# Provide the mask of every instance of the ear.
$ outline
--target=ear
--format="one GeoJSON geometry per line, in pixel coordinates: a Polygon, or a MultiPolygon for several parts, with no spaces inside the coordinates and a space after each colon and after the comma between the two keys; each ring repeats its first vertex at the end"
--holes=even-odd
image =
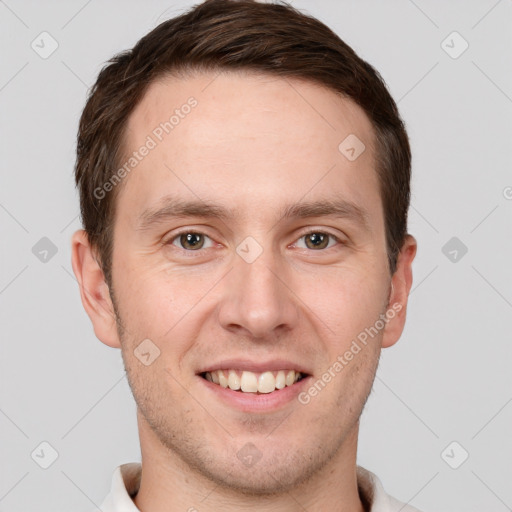
{"type": "Polygon", "coordinates": [[[114,310],[103,272],[96,258],[96,254],[89,242],[88,236],[84,230],[77,230],[72,237],[72,267],[79,285],[82,304],[92,322],[95,334],[100,341],[113,348],[122,348],[118,336],[114,310]]]}
{"type": "Polygon", "coordinates": [[[417,244],[416,240],[413,236],[408,234],[398,256],[397,267],[391,282],[391,291],[388,304],[387,315],[389,320],[385,328],[382,343],[382,348],[386,348],[395,344],[402,334],[405,324],[408,298],[412,283],[412,263],[416,254],[417,248],[417,244]]]}

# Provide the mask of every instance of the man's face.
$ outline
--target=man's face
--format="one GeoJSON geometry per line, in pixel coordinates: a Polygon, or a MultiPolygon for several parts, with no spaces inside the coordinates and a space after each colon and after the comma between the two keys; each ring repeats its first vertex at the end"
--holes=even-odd
{"type": "Polygon", "coordinates": [[[356,444],[358,419],[371,388],[386,327],[362,344],[352,360],[336,366],[360,333],[371,327],[388,308],[391,277],[388,273],[383,213],[374,161],[374,137],[370,121],[358,106],[321,87],[303,82],[243,74],[223,73],[178,80],[169,78],[153,83],[129,119],[126,141],[127,154],[147,143],[149,135],[156,144],[123,181],[117,201],[113,258],[113,287],[124,362],[139,411],[141,435],[169,448],[188,466],[220,484],[255,492],[269,492],[295,485],[340,455],[342,447],[356,444]],[[352,133],[367,147],[354,161],[352,152],[338,146],[352,133]],[[284,384],[284,388],[268,393],[242,392],[223,387],[225,378],[235,388],[239,377],[246,390],[258,385],[265,391],[284,384]],[[347,203],[340,214],[325,214],[312,205],[347,203]],[[181,115],[169,133],[156,129],[178,110],[181,115]],[[172,207],[197,202],[195,211],[173,216],[172,207]],[[313,393],[307,392],[331,367],[331,379],[313,393]],[[292,369],[305,377],[292,385],[293,376],[292,369]],[[198,102],[192,108],[183,108],[191,96],[198,102]],[[218,384],[205,379],[205,372],[220,380],[218,384]],[[222,209],[226,217],[211,214],[222,209]],[[355,213],[362,210],[366,221],[355,213]]]}

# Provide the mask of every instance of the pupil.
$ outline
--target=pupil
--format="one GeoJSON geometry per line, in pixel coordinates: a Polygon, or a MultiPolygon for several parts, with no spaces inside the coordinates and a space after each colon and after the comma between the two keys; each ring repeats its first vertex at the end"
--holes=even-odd
{"type": "Polygon", "coordinates": [[[318,233],[313,233],[308,236],[308,240],[312,243],[315,248],[317,248],[325,245],[324,242],[326,240],[326,236],[324,234],[318,233]]]}
{"type": "Polygon", "coordinates": [[[191,246],[192,248],[196,248],[198,244],[199,245],[203,245],[201,243],[201,238],[200,240],[201,235],[196,233],[188,233],[184,235],[182,235],[182,244],[184,247],[191,246]]]}

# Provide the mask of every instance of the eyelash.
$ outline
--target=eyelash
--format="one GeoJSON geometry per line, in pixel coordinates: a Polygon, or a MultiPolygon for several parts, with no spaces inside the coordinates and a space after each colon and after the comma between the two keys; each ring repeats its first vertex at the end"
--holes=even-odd
{"type": "MultiPolygon", "coordinates": [[[[164,242],[163,243],[164,246],[171,245],[184,252],[189,253],[196,253],[200,254],[202,251],[202,249],[194,250],[189,250],[175,246],[174,246],[173,242],[178,239],[181,235],[186,234],[190,234],[201,235],[211,239],[209,236],[202,232],[196,231],[190,229],[186,229],[174,234],[171,238],[164,242]]],[[[340,245],[346,245],[346,242],[340,240],[337,236],[333,234],[328,231],[317,229],[313,229],[303,233],[298,237],[297,241],[309,235],[314,234],[322,234],[326,235],[335,241],[340,245]]],[[[306,250],[317,252],[324,252],[334,247],[328,247],[323,249],[316,250],[306,248],[306,250]]]]}

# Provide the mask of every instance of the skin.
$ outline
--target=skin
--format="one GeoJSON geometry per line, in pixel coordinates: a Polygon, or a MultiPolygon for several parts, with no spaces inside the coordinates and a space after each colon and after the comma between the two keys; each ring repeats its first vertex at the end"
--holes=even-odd
{"type": "Polygon", "coordinates": [[[224,72],[177,79],[168,77],[152,84],[129,118],[125,147],[132,151],[141,146],[157,125],[194,95],[199,104],[145,157],[120,185],[114,229],[113,290],[108,289],[93,249],[82,229],[74,234],[72,260],[84,307],[91,319],[97,337],[108,346],[120,348],[136,403],[143,466],[140,490],[134,501],[142,512],[259,510],[263,511],[328,510],[362,512],[364,508],[357,491],[356,460],[359,418],[372,386],[381,350],[397,342],[404,326],[417,241],[409,234],[401,250],[395,275],[390,275],[387,263],[383,212],[374,161],[374,134],[370,120],[357,105],[320,86],[306,82],[245,73],[224,72]],[[360,332],[371,326],[395,303],[402,308],[306,406],[295,400],[266,412],[245,412],[218,399],[196,373],[210,363],[235,356],[261,362],[281,357],[306,366],[315,382],[346,351],[360,332]],[[214,202],[234,211],[234,218],[225,221],[215,218],[169,218],[140,230],[140,214],[162,205],[162,199],[172,194],[176,198],[214,202]],[[281,207],[291,203],[343,198],[367,211],[368,230],[353,219],[322,216],[307,218],[281,218],[281,207]],[[355,134],[367,147],[355,161],[349,161],[337,148],[348,134],[355,134]],[[141,363],[133,351],[146,338],[160,349],[160,355],[148,367],[141,363]],[[250,235],[264,250],[254,262],[248,264],[235,250],[250,235]],[[248,468],[236,455],[248,442],[255,446],[262,458],[248,468]],[[177,231],[183,229],[204,234],[197,249],[180,243],[177,231]],[[309,242],[305,232],[334,234],[320,249],[309,242]]]}

